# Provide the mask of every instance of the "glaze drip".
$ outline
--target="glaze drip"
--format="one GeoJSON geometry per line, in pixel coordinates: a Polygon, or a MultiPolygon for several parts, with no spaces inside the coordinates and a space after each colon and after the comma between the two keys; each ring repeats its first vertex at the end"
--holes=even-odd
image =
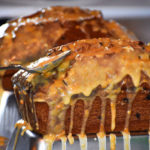
{"type": "Polygon", "coordinates": [[[33,96],[30,91],[29,96],[29,100],[32,106],[32,111],[33,109],[32,113],[34,114],[36,124],[35,122],[35,124],[37,131],[39,129],[39,125],[36,112],[35,104],[33,100],[33,96]]]}
{"type": "Polygon", "coordinates": [[[101,109],[101,116],[100,127],[99,131],[100,130],[98,134],[97,132],[97,135],[99,143],[99,150],[106,150],[106,136],[104,126],[105,128],[105,115],[106,111],[105,113],[106,108],[107,98],[107,94],[103,91],[102,90],[99,94],[101,99],[102,104],[101,109]]]}
{"type": "Polygon", "coordinates": [[[103,132],[105,131],[104,127],[105,125],[105,120],[106,108],[107,98],[105,93],[104,92],[100,92],[100,96],[102,104],[101,109],[101,115],[100,128],[100,132],[104,133],[103,132]]]}
{"type": "Polygon", "coordinates": [[[110,93],[108,96],[108,98],[110,99],[111,113],[111,117],[112,115],[111,120],[111,130],[113,131],[115,129],[116,123],[116,105],[117,95],[120,93],[121,89],[119,88],[114,90],[108,93],[110,93]]]}
{"type": "Polygon", "coordinates": [[[110,139],[110,150],[116,150],[116,135],[115,134],[111,134],[109,135],[110,139]]]}
{"type": "Polygon", "coordinates": [[[130,138],[130,134],[128,130],[122,132],[124,141],[124,150],[131,150],[130,138]]]}
{"type": "Polygon", "coordinates": [[[64,137],[61,137],[62,146],[62,150],[66,150],[66,143],[67,139],[64,135],[64,137]]]}
{"type": "Polygon", "coordinates": [[[93,100],[88,101],[88,98],[87,101],[84,101],[84,113],[82,125],[81,129],[81,133],[78,135],[79,137],[80,144],[81,150],[87,150],[87,136],[85,134],[86,125],[89,115],[90,112],[92,107],[93,102],[95,98],[95,97],[91,99],[93,100]]]}
{"type": "Polygon", "coordinates": [[[79,137],[80,145],[80,149],[83,150],[87,150],[87,146],[88,148],[87,143],[87,136],[84,134],[79,134],[78,137],[79,137]]]}
{"type": "Polygon", "coordinates": [[[86,125],[89,115],[89,114],[91,110],[94,99],[92,97],[92,100],[88,101],[89,100],[85,101],[84,102],[84,113],[82,125],[81,130],[81,135],[85,134],[86,125]]]}
{"type": "Polygon", "coordinates": [[[106,150],[106,134],[103,132],[99,132],[97,135],[99,143],[99,150],[106,150]]]}
{"type": "Polygon", "coordinates": [[[56,138],[56,135],[51,135],[53,134],[49,135],[51,134],[47,135],[46,135],[43,137],[45,142],[46,142],[47,146],[47,150],[53,150],[53,144],[56,138]]]}
{"type": "Polygon", "coordinates": [[[71,105],[70,121],[69,130],[68,139],[70,144],[73,144],[74,143],[74,139],[72,135],[73,121],[74,110],[76,102],[75,100],[71,105]]]}
{"type": "Polygon", "coordinates": [[[19,129],[23,128],[22,129],[21,135],[23,136],[26,130],[28,130],[32,131],[33,130],[30,124],[27,122],[21,119],[22,120],[17,121],[16,125],[15,123],[15,128],[19,129]]]}
{"type": "Polygon", "coordinates": [[[15,150],[17,145],[19,135],[20,131],[20,128],[17,128],[17,133],[16,131],[15,139],[13,147],[13,150],[15,150]]]}
{"type": "Polygon", "coordinates": [[[130,118],[131,114],[132,104],[134,100],[137,93],[137,91],[133,92],[129,93],[131,92],[127,93],[127,97],[129,100],[129,102],[126,116],[125,122],[125,126],[124,130],[127,131],[128,131],[130,118]]]}

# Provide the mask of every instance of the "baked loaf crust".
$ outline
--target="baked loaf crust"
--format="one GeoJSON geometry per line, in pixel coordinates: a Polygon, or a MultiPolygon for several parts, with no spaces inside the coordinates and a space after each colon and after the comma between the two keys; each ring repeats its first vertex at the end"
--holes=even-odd
{"type": "MultiPolygon", "coordinates": [[[[42,74],[31,74],[25,71],[21,70],[14,75],[12,79],[17,100],[23,119],[30,123],[34,131],[41,134],[65,135],[72,134],[74,135],[79,134],[94,134],[99,132],[108,133],[114,132],[114,133],[119,134],[123,131],[131,132],[131,134],[147,134],[149,129],[150,113],[150,78],[150,46],[146,45],[138,41],[116,40],[105,38],[101,38],[97,39],[81,40],[49,50],[47,57],[50,62],[64,52],[71,49],[71,54],[67,56],[61,64],[43,72],[42,74]]],[[[44,68],[44,64],[48,62],[39,60],[27,67],[30,68],[44,68]]]]}

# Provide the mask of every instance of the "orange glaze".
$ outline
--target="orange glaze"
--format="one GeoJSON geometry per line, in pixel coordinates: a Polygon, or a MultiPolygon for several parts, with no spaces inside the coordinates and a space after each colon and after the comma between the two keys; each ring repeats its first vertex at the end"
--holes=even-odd
{"type": "Polygon", "coordinates": [[[124,129],[123,133],[122,131],[124,142],[124,150],[130,150],[131,149],[130,138],[130,134],[128,130],[129,129],[124,129]]]}
{"type": "Polygon", "coordinates": [[[62,150],[66,150],[66,143],[67,139],[65,135],[64,137],[61,137],[62,146],[62,150]]]}
{"type": "Polygon", "coordinates": [[[112,102],[111,103],[111,107],[112,119],[111,130],[113,131],[115,129],[115,125],[116,113],[116,103],[112,102]]]}
{"type": "Polygon", "coordinates": [[[88,148],[87,143],[87,136],[84,134],[82,133],[78,135],[80,143],[80,149],[83,150],[87,150],[87,146],[88,148]]]}
{"type": "Polygon", "coordinates": [[[47,135],[44,136],[44,140],[47,144],[47,150],[52,150],[53,148],[53,144],[56,138],[56,136],[54,135],[49,135],[51,134],[47,135]]]}
{"type": "Polygon", "coordinates": [[[71,113],[70,117],[71,115],[70,120],[69,130],[68,139],[70,144],[73,144],[74,143],[74,139],[72,135],[73,122],[74,110],[74,109],[76,102],[75,100],[71,105],[71,113]]]}
{"type": "Polygon", "coordinates": [[[104,132],[100,132],[97,134],[99,145],[99,150],[106,150],[106,134],[104,132]]]}
{"type": "Polygon", "coordinates": [[[22,131],[21,135],[23,136],[26,130],[32,130],[32,126],[31,128],[30,124],[23,120],[21,120],[17,121],[17,123],[15,124],[15,128],[21,129],[23,126],[24,128],[22,131]]]}
{"type": "Polygon", "coordinates": [[[110,134],[110,150],[116,150],[116,135],[114,134],[110,134]]]}

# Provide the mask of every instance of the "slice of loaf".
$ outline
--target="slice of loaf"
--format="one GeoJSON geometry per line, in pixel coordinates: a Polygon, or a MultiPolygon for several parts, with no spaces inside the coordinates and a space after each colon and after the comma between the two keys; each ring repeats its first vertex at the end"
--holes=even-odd
{"type": "Polygon", "coordinates": [[[21,70],[16,73],[12,79],[17,100],[23,119],[30,123],[34,131],[41,134],[64,135],[72,134],[74,135],[79,134],[112,133],[121,134],[122,131],[132,132],[130,134],[147,134],[149,130],[150,110],[150,61],[150,46],[145,45],[141,42],[136,41],[118,40],[106,38],[101,38],[97,39],[93,39],[81,40],[62,46],[51,49],[45,59],[41,59],[31,64],[28,68],[37,69],[42,68],[44,73],[38,74],[31,74],[25,71],[21,70]],[[44,71],[44,68],[48,61],[54,65],[52,61],[56,59],[59,55],[68,50],[71,50],[71,54],[67,56],[61,64],[55,66],[51,66],[44,71]]]}

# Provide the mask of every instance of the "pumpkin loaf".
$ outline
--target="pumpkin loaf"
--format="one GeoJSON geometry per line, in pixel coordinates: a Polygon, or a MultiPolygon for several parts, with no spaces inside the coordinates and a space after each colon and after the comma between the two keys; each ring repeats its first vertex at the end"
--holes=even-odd
{"type": "Polygon", "coordinates": [[[42,70],[43,72],[31,74],[26,71],[20,70],[13,76],[12,80],[19,108],[24,120],[30,124],[34,132],[44,135],[53,135],[58,139],[66,135],[70,138],[74,135],[87,135],[96,134],[100,136],[112,133],[120,134],[131,133],[131,135],[148,134],[149,129],[150,113],[150,46],[146,45],[139,41],[123,40],[119,40],[107,38],[99,38],[97,39],[91,39],[81,40],[61,46],[59,46],[49,50],[46,56],[32,63],[28,67],[28,69],[42,70]],[[59,56],[70,50],[70,53],[60,62],[59,56]]]}

